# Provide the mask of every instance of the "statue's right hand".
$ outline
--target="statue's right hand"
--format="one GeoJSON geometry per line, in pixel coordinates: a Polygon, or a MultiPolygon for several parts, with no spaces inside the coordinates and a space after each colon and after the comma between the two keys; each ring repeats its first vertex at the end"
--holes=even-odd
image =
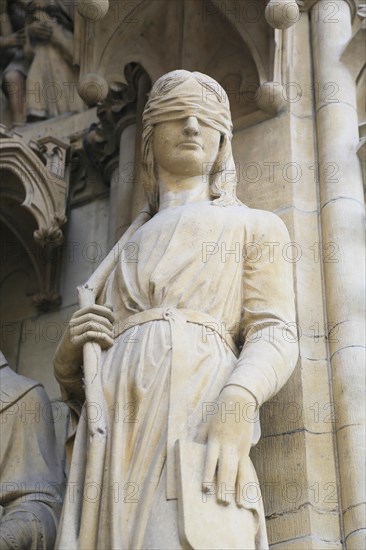
{"type": "Polygon", "coordinates": [[[115,320],[114,315],[109,307],[94,304],[80,309],[72,315],[68,328],[70,343],[74,348],[82,350],[83,345],[87,342],[95,342],[99,344],[102,349],[108,349],[114,344],[113,331],[113,324],[115,320]]]}
{"type": "Polygon", "coordinates": [[[82,365],[83,346],[87,342],[95,342],[99,344],[103,350],[109,349],[114,344],[113,331],[114,315],[109,307],[94,304],[89,306],[81,308],[73,314],[68,324],[68,326],[56,351],[55,358],[55,364],[67,364],[82,365]]]}
{"type": "Polygon", "coordinates": [[[26,30],[22,29],[18,31],[7,36],[5,36],[1,37],[1,46],[4,48],[20,47],[21,46],[25,43],[25,31],[26,30]]]}

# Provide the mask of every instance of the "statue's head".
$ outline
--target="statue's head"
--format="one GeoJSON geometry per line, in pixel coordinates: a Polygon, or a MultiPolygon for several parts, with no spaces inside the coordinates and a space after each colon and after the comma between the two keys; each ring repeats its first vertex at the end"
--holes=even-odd
{"type": "Polygon", "coordinates": [[[241,204],[236,197],[236,186],[237,180],[231,145],[232,131],[232,123],[229,102],[226,92],[214,79],[201,73],[182,70],[175,70],[158,79],[152,89],[143,116],[143,145],[142,182],[152,212],[157,212],[159,204],[159,189],[157,177],[157,160],[154,151],[154,136],[163,142],[165,130],[167,134],[165,139],[169,142],[169,132],[173,133],[175,120],[187,124],[197,124],[202,129],[200,139],[205,140],[204,147],[192,152],[179,150],[175,156],[173,149],[170,164],[173,171],[175,162],[178,172],[184,174],[184,162],[188,171],[190,162],[198,174],[194,162],[198,164],[203,178],[208,182],[210,193],[216,204],[241,204]]]}

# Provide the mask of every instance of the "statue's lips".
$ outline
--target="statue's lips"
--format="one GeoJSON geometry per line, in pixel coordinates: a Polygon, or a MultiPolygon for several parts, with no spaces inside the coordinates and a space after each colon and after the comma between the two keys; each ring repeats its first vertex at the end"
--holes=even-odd
{"type": "Polygon", "coordinates": [[[195,147],[200,146],[198,147],[202,148],[202,146],[199,142],[193,141],[185,141],[178,144],[180,146],[186,146],[195,147]]]}

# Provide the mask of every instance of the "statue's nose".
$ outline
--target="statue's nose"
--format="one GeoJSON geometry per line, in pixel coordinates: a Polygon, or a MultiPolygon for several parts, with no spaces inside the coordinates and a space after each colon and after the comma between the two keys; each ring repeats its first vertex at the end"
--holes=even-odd
{"type": "Polygon", "coordinates": [[[197,135],[199,132],[199,126],[197,118],[194,116],[188,116],[185,122],[184,128],[183,130],[186,135],[197,135]]]}

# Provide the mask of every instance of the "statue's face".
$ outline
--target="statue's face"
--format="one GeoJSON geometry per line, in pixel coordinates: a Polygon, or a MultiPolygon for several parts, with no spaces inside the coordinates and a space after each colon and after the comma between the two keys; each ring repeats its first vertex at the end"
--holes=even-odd
{"type": "MultiPolygon", "coordinates": [[[[178,177],[193,177],[207,174],[212,170],[212,165],[216,159],[218,154],[220,142],[220,132],[206,125],[194,116],[188,116],[187,118],[174,120],[160,123],[155,126],[153,140],[154,155],[158,168],[162,168],[169,173],[178,177]]],[[[192,78],[175,88],[180,93],[193,91],[202,95],[202,88],[200,84],[192,78]]]]}

